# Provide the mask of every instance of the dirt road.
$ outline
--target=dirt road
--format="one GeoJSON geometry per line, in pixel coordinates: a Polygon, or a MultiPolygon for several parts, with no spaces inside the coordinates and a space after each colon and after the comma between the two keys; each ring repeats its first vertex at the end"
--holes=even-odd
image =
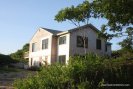
{"type": "Polygon", "coordinates": [[[15,79],[23,78],[28,76],[30,74],[34,75],[35,73],[35,71],[21,70],[17,72],[1,73],[0,74],[0,89],[13,89],[13,83],[15,79]]]}

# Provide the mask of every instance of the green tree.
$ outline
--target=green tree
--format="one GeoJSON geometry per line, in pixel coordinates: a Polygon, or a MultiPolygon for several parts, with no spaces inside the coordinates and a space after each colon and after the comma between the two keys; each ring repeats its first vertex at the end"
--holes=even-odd
{"type": "Polygon", "coordinates": [[[17,61],[12,59],[9,55],[0,54],[0,67],[11,64],[12,63],[18,62],[17,61]]]}
{"type": "Polygon", "coordinates": [[[25,52],[29,51],[29,44],[28,43],[24,45],[22,49],[24,53],[25,52]]]}
{"type": "Polygon", "coordinates": [[[17,50],[15,53],[12,53],[10,54],[11,58],[19,61],[24,61],[25,60],[24,57],[24,53],[28,51],[29,51],[29,44],[25,44],[22,49],[17,50]]]}
{"type": "Polygon", "coordinates": [[[131,36],[133,29],[133,9],[132,11],[133,6],[132,3],[133,5],[133,0],[93,0],[93,7],[92,7],[95,13],[98,18],[106,18],[108,21],[106,25],[105,23],[102,27],[102,32],[106,34],[104,35],[111,37],[111,38],[115,36],[116,37],[126,36],[125,35],[125,33],[127,37],[123,41],[118,44],[120,44],[122,48],[131,49],[132,47],[131,45],[133,44],[132,41],[132,36],[131,36]],[[107,30],[115,32],[114,34],[109,34],[106,32],[107,30]]]}
{"type": "Polygon", "coordinates": [[[122,31],[122,28],[126,26],[133,25],[133,9],[132,11],[133,5],[132,6],[133,0],[94,0],[93,3],[93,9],[99,18],[100,17],[105,18],[109,21],[108,22],[105,26],[109,26],[111,31],[122,31]]]}
{"type": "Polygon", "coordinates": [[[57,15],[55,16],[55,20],[59,22],[65,21],[68,20],[69,21],[78,27],[80,27],[80,25],[81,23],[88,24],[88,22],[90,18],[90,17],[94,16],[92,13],[91,3],[87,2],[89,1],[85,1],[81,4],[80,4],[77,6],[76,7],[72,5],[71,7],[67,7],[59,11],[57,15]]]}
{"type": "Polygon", "coordinates": [[[133,50],[133,28],[132,27],[128,27],[130,28],[127,28],[126,33],[128,34],[123,36],[127,36],[126,39],[125,39],[121,42],[118,44],[121,45],[122,49],[131,50],[133,50]]]}

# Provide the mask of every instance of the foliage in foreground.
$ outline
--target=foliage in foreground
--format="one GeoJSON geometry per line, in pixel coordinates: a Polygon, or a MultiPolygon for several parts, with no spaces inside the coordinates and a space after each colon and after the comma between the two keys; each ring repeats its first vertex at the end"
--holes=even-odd
{"type": "MultiPolygon", "coordinates": [[[[85,56],[77,56],[70,58],[69,65],[63,66],[59,64],[57,64],[49,66],[44,67],[37,75],[33,76],[29,76],[28,78],[15,81],[14,86],[17,89],[113,89],[111,88],[115,89],[116,88],[114,87],[103,87],[102,84],[130,84],[130,86],[132,86],[133,76],[133,61],[131,60],[125,60],[121,58],[117,59],[111,59],[111,60],[100,57],[93,54],[89,54],[85,56]]],[[[125,87],[117,87],[116,89],[125,89],[125,87]]],[[[130,89],[129,86],[128,88],[130,89]]]]}

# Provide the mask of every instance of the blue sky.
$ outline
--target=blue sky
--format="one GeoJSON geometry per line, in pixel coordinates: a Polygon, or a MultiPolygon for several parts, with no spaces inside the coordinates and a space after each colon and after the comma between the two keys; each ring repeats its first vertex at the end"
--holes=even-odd
{"type": "MultiPolygon", "coordinates": [[[[18,50],[19,49],[21,49],[24,44],[29,42],[35,32],[36,32],[37,28],[42,27],[59,30],[63,30],[61,31],[67,30],[76,26],[73,25],[68,22],[58,23],[58,22],[54,20],[54,16],[56,15],[58,11],[66,7],[73,5],[77,5],[85,0],[0,0],[0,53],[7,54],[9,54],[18,50]]],[[[108,22],[104,19],[91,19],[90,22],[91,23],[99,29],[102,24],[108,22]]],[[[123,39],[121,38],[117,38],[119,39],[112,39],[111,42],[113,43],[112,48],[113,50],[120,49],[120,46],[116,44],[123,39]]]]}

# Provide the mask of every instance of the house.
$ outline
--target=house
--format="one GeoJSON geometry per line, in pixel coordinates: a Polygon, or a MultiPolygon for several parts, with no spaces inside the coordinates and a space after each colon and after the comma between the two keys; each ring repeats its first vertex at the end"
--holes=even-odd
{"type": "Polygon", "coordinates": [[[107,42],[106,41],[104,38],[99,38],[97,33],[98,33],[99,30],[91,24],[89,24],[87,25],[81,26],[80,28],[76,28],[65,31],[60,31],[44,28],[39,28],[32,38],[30,42],[29,55],[29,66],[38,66],[41,64],[51,64],[57,62],[58,62],[62,63],[67,64],[70,56],[73,56],[77,54],[82,55],[86,53],[91,52],[95,53],[99,55],[111,55],[111,43],[107,42]]]}

